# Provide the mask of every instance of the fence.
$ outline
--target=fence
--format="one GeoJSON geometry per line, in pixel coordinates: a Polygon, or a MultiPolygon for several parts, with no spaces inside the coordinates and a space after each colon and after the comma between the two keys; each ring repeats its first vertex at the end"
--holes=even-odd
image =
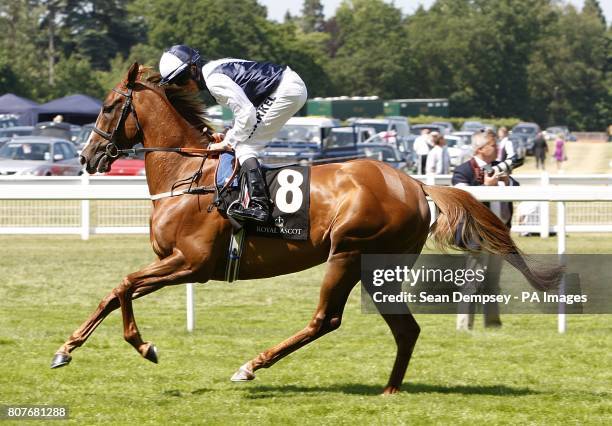
{"type": "MultiPolygon", "coordinates": [[[[80,234],[84,240],[91,234],[126,233],[147,233],[151,206],[144,177],[116,177],[94,176],[72,177],[30,177],[0,176],[0,234],[80,234]]],[[[612,209],[606,202],[566,202],[566,231],[571,232],[612,232],[612,209]]],[[[538,233],[544,237],[556,231],[557,206],[546,201],[525,201],[516,205],[512,231],[538,233]]],[[[550,187],[558,185],[586,185],[605,185],[612,186],[612,175],[519,175],[515,176],[523,187],[536,185],[550,187]]],[[[450,185],[451,175],[413,176],[429,184],[450,185]]]]}
{"type": "MultiPolygon", "coordinates": [[[[0,233],[20,234],[37,233],[79,233],[83,239],[88,239],[91,232],[98,233],[109,233],[148,232],[148,225],[131,223],[134,219],[138,222],[142,213],[147,212],[147,221],[150,208],[148,188],[143,178],[105,177],[90,177],[86,175],[81,177],[0,177],[0,202],[2,207],[0,211],[0,233]],[[121,202],[135,204],[135,199],[147,205],[127,207],[135,210],[121,210],[121,202]],[[34,212],[44,211],[44,220],[32,227],[32,222],[41,219],[34,212]],[[5,216],[15,216],[15,222],[4,223],[5,216]],[[99,222],[91,226],[92,216],[99,222]],[[11,203],[17,203],[17,210],[11,208],[11,203]],[[36,206],[36,202],[46,204],[36,206]]],[[[569,178],[569,176],[557,177],[549,180],[547,185],[527,185],[512,187],[462,187],[481,201],[515,201],[544,203],[547,210],[550,203],[555,203],[557,222],[551,229],[558,234],[558,254],[565,255],[566,234],[568,230],[600,232],[612,232],[612,225],[575,225],[571,228],[567,223],[566,203],[572,202],[605,204],[603,212],[610,216],[612,196],[611,175],[576,177],[574,182],[580,181],[583,185],[553,185],[555,181],[569,178]]],[[[194,324],[193,285],[187,285],[187,328],[192,331],[194,324]]],[[[426,179],[428,183],[443,183],[449,176],[433,177],[416,177],[426,179]]],[[[565,331],[565,314],[560,311],[558,327],[560,333],[565,331]]],[[[518,224],[513,230],[529,230],[531,225],[518,224]]],[[[542,218],[548,218],[549,214],[543,211],[542,218]]],[[[529,178],[518,178],[525,183],[529,178]]],[[[433,221],[436,210],[432,209],[433,221]]]]}

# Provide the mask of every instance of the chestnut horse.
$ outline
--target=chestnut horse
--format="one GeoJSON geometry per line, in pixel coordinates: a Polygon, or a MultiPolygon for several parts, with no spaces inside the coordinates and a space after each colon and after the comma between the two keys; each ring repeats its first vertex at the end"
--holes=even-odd
{"type": "MultiPolygon", "coordinates": [[[[326,270],[314,315],[305,328],[275,346],[264,351],[240,367],[232,380],[252,380],[256,370],[268,367],[303,346],[340,327],[344,307],[350,292],[360,279],[360,255],[371,253],[420,253],[431,230],[435,240],[443,246],[453,246],[458,223],[463,223],[464,237],[481,239],[483,249],[504,256],[521,270],[535,288],[545,288],[554,276],[536,273],[527,268],[507,229],[499,219],[469,194],[458,189],[425,185],[381,162],[370,160],[357,160],[352,162],[316,166],[311,168],[310,209],[310,233],[307,241],[290,241],[248,236],[240,265],[239,279],[266,278],[299,271],[326,262],[326,270]],[[441,210],[437,222],[431,229],[427,194],[441,210]]],[[[210,140],[210,135],[201,131],[208,124],[202,114],[203,105],[193,94],[176,87],[158,87],[155,76],[144,79],[145,69],[134,63],[125,78],[108,94],[81,159],[89,173],[108,171],[118,149],[129,149],[140,140],[146,148],[162,148],[146,155],[146,176],[151,195],[169,192],[175,183],[191,176],[202,166],[202,172],[197,183],[203,186],[212,185],[218,152],[209,152],[208,161],[178,152],[173,148],[203,149],[210,140]]],[[[55,368],[68,364],[73,350],[81,346],[109,313],[120,307],[123,321],[124,337],[144,358],[157,363],[157,350],[153,344],[142,339],[134,317],[132,300],[170,285],[224,279],[231,230],[230,222],[215,209],[208,208],[213,201],[213,194],[168,196],[154,201],[150,224],[150,241],[158,260],[137,272],[130,274],[102,300],[96,310],[57,351],[51,366],[55,368]]],[[[385,394],[399,392],[420,328],[406,306],[405,315],[383,315],[396,341],[397,353],[388,383],[384,389],[385,394]]]]}

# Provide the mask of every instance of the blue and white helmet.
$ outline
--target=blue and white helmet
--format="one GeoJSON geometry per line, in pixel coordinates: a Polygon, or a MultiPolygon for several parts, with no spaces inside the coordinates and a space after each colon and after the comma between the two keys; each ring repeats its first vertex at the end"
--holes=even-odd
{"type": "Polygon", "coordinates": [[[164,52],[160,60],[159,67],[161,78],[160,85],[167,84],[180,75],[192,65],[196,64],[201,67],[201,57],[198,51],[185,45],[175,45],[165,52],[164,52]]]}

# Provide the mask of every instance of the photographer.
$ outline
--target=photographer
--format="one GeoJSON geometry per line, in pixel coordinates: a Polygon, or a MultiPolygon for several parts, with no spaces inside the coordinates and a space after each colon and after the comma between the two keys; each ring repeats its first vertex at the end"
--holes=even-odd
{"type": "MultiPolygon", "coordinates": [[[[517,186],[517,182],[508,175],[512,168],[521,164],[512,158],[502,162],[495,160],[498,154],[496,137],[494,132],[490,130],[485,130],[474,134],[472,138],[473,158],[455,168],[452,178],[452,185],[456,187],[469,186],[517,186]]],[[[476,255],[469,255],[466,266],[471,269],[483,268],[487,271],[484,288],[480,289],[467,285],[461,290],[469,292],[481,292],[485,294],[499,294],[499,277],[501,270],[501,258],[484,253],[476,255]]],[[[475,308],[474,304],[460,304],[457,319],[457,330],[471,330],[473,327],[475,308]]],[[[512,202],[490,202],[485,204],[499,217],[506,226],[510,229],[512,217],[512,202]]],[[[501,322],[498,305],[490,303],[484,306],[484,327],[501,327],[501,322]]],[[[480,247],[480,241],[471,241],[466,243],[476,250],[480,247]]],[[[459,229],[456,238],[461,239],[461,233],[459,229]]]]}

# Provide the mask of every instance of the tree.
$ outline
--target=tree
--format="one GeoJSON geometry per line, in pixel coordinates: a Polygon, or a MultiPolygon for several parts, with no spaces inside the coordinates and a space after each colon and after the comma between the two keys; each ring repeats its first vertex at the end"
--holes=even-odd
{"type": "Polygon", "coordinates": [[[411,79],[409,58],[407,53],[401,13],[399,9],[380,0],[355,0],[343,2],[337,10],[335,21],[338,29],[337,48],[335,55],[326,67],[335,88],[335,94],[350,95],[377,95],[387,99],[409,94],[411,90],[411,79]]]}
{"type": "Polygon", "coordinates": [[[605,28],[607,25],[605,16],[601,7],[598,0],[585,0],[582,11],[585,14],[591,14],[597,17],[605,28]]]}
{"type": "Polygon", "coordinates": [[[131,14],[127,0],[67,0],[65,24],[63,28],[64,54],[69,55],[74,52],[87,59],[95,70],[108,70],[111,59],[118,53],[127,58],[132,46],[145,39],[144,24],[138,14],[140,13],[136,8],[131,14]]]}
{"type": "Polygon", "coordinates": [[[323,6],[320,0],[304,0],[302,8],[302,28],[305,33],[314,32],[323,32],[325,25],[325,18],[323,10],[323,6]]]}
{"type": "Polygon", "coordinates": [[[529,86],[533,115],[538,121],[553,124],[568,124],[571,128],[584,129],[603,129],[609,123],[612,100],[608,68],[609,60],[610,32],[601,23],[598,16],[587,11],[579,13],[573,7],[569,6],[562,10],[558,20],[550,28],[550,33],[540,41],[532,53],[529,68],[529,86]]]}

